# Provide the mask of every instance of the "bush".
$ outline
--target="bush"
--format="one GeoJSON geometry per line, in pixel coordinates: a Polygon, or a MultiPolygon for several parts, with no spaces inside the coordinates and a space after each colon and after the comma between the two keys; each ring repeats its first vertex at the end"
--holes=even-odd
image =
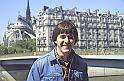
{"type": "Polygon", "coordinates": [[[27,49],[18,48],[14,47],[10,47],[2,46],[0,44],[0,54],[10,54],[21,53],[25,53],[31,51],[27,49]]]}
{"type": "Polygon", "coordinates": [[[16,48],[12,47],[8,47],[8,54],[13,54],[17,53],[16,48]]]}
{"type": "Polygon", "coordinates": [[[3,46],[0,46],[0,54],[7,54],[8,52],[8,51],[7,47],[3,46]]]}

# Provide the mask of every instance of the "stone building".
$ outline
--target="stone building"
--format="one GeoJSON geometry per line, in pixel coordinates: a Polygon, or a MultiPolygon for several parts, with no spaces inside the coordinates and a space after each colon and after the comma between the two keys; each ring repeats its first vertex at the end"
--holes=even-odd
{"type": "Polygon", "coordinates": [[[14,23],[8,23],[7,30],[4,35],[3,41],[4,39],[4,45],[9,46],[7,47],[11,47],[13,44],[14,43],[18,40],[22,40],[33,39],[36,37],[34,30],[35,24],[34,20],[31,19],[35,19],[31,17],[30,9],[29,5],[29,0],[27,0],[28,2],[27,2],[26,17],[21,17],[23,16],[19,15],[16,22],[14,23]]]}
{"type": "Polygon", "coordinates": [[[12,44],[18,40],[23,40],[36,38],[36,50],[39,51],[50,51],[53,47],[53,43],[51,39],[53,29],[57,24],[59,22],[63,20],[70,20],[74,23],[77,28],[79,37],[79,41],[76,43],[75,47],[81,49],[87,49],[114,48],[123,48],[124,46],[124,19],[122,13],[120,16],[119,12],[115,13],[116,14],[111,14],[110,11],[108,11],[104,13],[100,13],[98,9],[94,11],[90,11],[90,9],[89,9],[85,11],[79,12],[76,7],[72,9],[68,9],[66,10],[61,7],[63,6],[52,8],[47,7],[49,6],[44,6],[43,9],[40,10],[37,17],[31,17],[30,9],[29,4],[29,0],[27,0],[28,2],[27,4],[26,17],[23,17],[19,15],[17,20],[16,23],[8,23],[7,32],[5,32],[4,41],[4,45],[8,46],[12,46],[12,44]]]}
{"type": "Polygon", "coordinates": [[[110,11],[108,11],[105,13],[100,13],[99,10],[95,10],[94,12],[91,12],[90,9],[89,9],[84,12],[80,12],[75,8],[69,10],[65,10],[61,7],[63,6],[57,7],[56,7],[52,9],[46,6],[44,6],[44,8],[40,11],[39,11],[37,19],[36,36],[36,45],[37,51],[48,51],[52,49],[53,48],[53,44],[51,40],[52,32],[57,23],[61,21],[62,20],[72,20],[72,22],[74,22],[78,30],[79,37],[79,41],[78,42],[75,46],[81,49],[88,49],[105,48],[119,48],[124,47],[124,20],[122,16],[119,16],[119,13],[113,14],[110,13],[110,11]]]}

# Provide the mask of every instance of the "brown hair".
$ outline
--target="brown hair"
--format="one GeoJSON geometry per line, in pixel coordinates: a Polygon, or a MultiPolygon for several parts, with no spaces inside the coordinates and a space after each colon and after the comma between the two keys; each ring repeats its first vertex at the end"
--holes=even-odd
{"type": "Polygon", "coordinates": [[[56,46],[55,42],[57,38],[58,35],[63,33],[72,34],[73,35],[75,39],[75,44],[78,40],[78,34],[77,30],[75,26],[72,22],[68,20],[65,20],[61,22],[57,24],[57,25],[53,31],[52,40],[56,46]]]}

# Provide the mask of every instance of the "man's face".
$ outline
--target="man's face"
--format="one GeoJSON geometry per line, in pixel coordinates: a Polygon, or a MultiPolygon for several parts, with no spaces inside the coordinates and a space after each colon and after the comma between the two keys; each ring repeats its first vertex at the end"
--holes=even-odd
{"type": "Polygon", "coordinates": [[[64,33],[63,34],[59,34],[57,37],[56,41],[54,42],[58,45],[56,46],[57,50],[57,53],[63,54],[66,55],[64,54],[69,54],[70,50],[71,51],[73,44],[74,46],[75,40],[75,39],[73,35],[72,34],[68,34],[64,33]]]}

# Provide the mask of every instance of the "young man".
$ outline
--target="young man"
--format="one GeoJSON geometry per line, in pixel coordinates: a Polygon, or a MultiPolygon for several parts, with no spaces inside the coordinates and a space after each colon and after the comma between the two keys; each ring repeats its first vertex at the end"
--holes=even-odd
{"type": "Polygon", "coordinates": [[[87,64],[85,63],[83,58],[82,58],[74,52],[73,48],[72,50],[74,44],[78,41],[78,33],[76,28],[72,22],[70,21],[67,20],[60,22],[55,28],[53,31],[52,39],[55,45],[55,48],[49,53],[48,54],[37,59],[32,66],[28,76],[27,81],[88,81],[87,66],[87,64]]]}

